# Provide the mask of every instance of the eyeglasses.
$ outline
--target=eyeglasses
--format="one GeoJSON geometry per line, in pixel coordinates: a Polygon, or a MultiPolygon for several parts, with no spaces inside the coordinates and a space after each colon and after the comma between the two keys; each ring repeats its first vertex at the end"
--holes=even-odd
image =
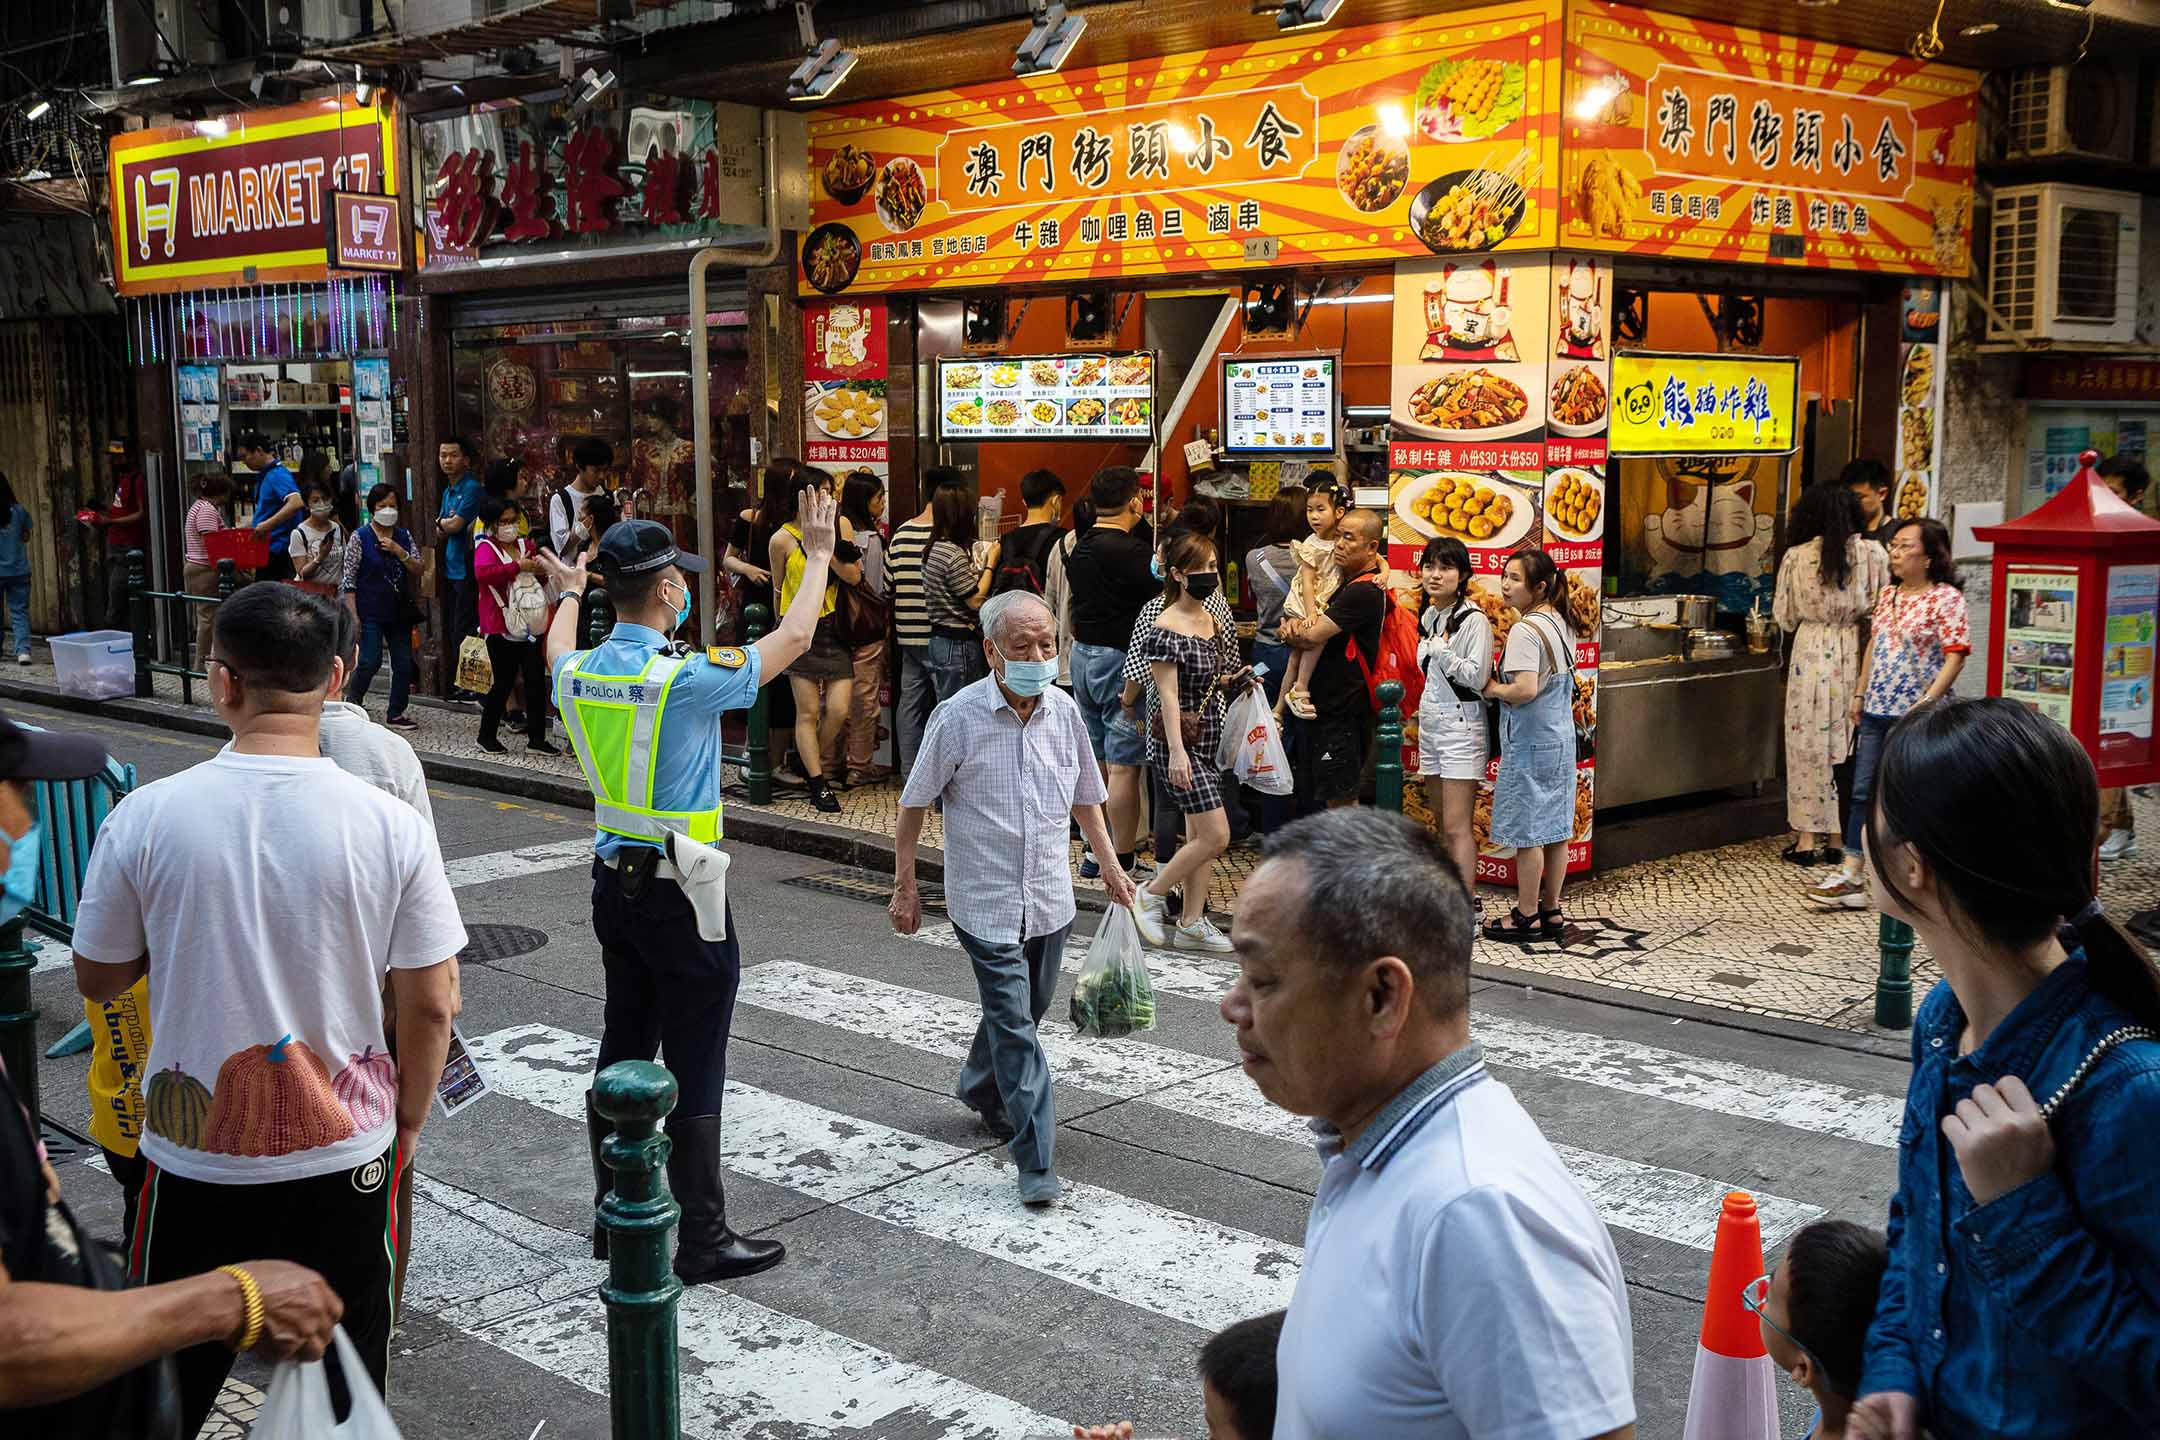
{"type": "Polygon", "coordinates": [[[1794,1346],[1811,1361],[1817,1370],[1827,1372],[1820,1358],[1808,1347],[1767,1315],[1766,1308],[1773,1276],[1766,1274],[1744,1286],[1741,1297],[1745,1308],[1794,1346]]]}

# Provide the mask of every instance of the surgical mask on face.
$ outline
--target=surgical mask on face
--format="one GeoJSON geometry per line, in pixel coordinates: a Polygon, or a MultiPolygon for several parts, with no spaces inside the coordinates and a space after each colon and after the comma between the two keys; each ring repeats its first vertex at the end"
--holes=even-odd
{"type": "Polygon", "coordinates": [[[688,622],[691,612],[691,601],[689,592],[686,586],[678,586],[683,592],[683,598],[674,620],[670,633],[679,629],[688,622]]]}
{"type": "Polygon", "coordinates": [[[1000,648],[999,657],[1005,660],[1005,668],[1001,677],[1006,688],[1016,695],[1027,698],[1041,695],[1057,678],[1059,663],[1056,657],[1043,660],[1017,660],[1006,657],[1000,648]]]}
{"type": "Polygon", "coordinates": [[[1156,581],[1161,582],[1165,577],[1160,553],[1152,556],[1150,562],[1151,574],[1156,581]]]}
{"type": "Polygon", "coordinates": [[[0,923],[5,923],[22,913],[35,897],[38,879],[42,837],[40,824],[33,822],[25,834],[11,842],[9,861],[4,876],[0,876],[0,923]]]}
{"type": "Polygon", "coordinates": [[[1203,573],[1186,576],[1182,583],[1185,594],[1197,602],[1203,602],[1217,591],[1220,583],[1220,576],[1214,573],[1203,573]]]}
{"type": "Polygon", "coordinates": [[[310,513],[317,518],[327,517],[332,514],[334,507],[331,502],[317,502],[310,505],[310,513]]]}
{"type": "Polygon", "coordinates": [[[518,529],[516,523],[505,523],[497,524],[494,531],[495,539],[505,544],[513,544],[518,538],[518,529]]]}
{"type": "Polygon", "coordinates": [[[395,506],[384,506],[374,511],[372,518],[375,524],[384,529],[393,529],[397,526],[400,511],[395,506]]]}

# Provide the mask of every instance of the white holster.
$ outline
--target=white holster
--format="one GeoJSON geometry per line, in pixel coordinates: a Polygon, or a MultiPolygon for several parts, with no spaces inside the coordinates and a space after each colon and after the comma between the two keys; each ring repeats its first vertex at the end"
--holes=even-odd
{"type": "Polygon", "coordinates": [[[717,942],[726,940],[726,878],[731,859],[724,850],[691,839],[677,832],[670,832],[666,838],[666,856],[697,917],[699,935],[704,941],[717,942]]]}

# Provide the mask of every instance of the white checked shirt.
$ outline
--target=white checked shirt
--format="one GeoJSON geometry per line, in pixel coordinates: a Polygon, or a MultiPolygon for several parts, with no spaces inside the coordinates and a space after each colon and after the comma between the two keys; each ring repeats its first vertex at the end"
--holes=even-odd
{"type": "Polygon", "coordinates": [[[926,808],[942,796],[944,807],[945,898],[950,920],[970,935],[992,944],[1010,944],[1052,933],[1072,923],[1076,911],[1070,870],[1069,823],[1073,806],[1101,803],[1107,796],[1078,707],[1069,695],[1053,687],[1043,693],[1031,717],[1023,724],[992,675],[967,686],[935,709],[902,796],[903,807],[926,808]]]}

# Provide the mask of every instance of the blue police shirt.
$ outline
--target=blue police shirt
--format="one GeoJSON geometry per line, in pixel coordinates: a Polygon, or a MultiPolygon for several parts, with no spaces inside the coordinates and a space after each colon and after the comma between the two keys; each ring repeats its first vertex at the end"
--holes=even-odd
{"type": "MultiPolygon", "coordinates": [[[[288,499],[299,493],[293,474],[283,464],[274,464],[270,469],[262,473],[257,484],[256,503],[252,524],[260,525],[275,515],[288,499]]],[[[288,546],[291,533],[306,512],[300,509],[266,536],[272,555],[283,553],[288,546]]]]}
{"type": "MultiPolygon", "coordinates": [[[[712,663],[701,651],[688,654],[670,689],[656,737],[653,807],[674,812],[716,808],[721,802],[721,717],[725,711],[747,709],[755,700],[761,681],[761,660],[755,647],[746,647],[744,664],[734,669],[712,663]]],[[[619,622],[582,667],[591,674],[625,678],[641,673],[652,656],[670,643],[657,629],[619,622]]],[[[610,858],[628,845],[655,848],[646,842],[596,831],[595,855],[610,858]]],[[[565,655],[554,665],[550,684],[559,686],[564,667],[576,656],[565,655]]]]}

